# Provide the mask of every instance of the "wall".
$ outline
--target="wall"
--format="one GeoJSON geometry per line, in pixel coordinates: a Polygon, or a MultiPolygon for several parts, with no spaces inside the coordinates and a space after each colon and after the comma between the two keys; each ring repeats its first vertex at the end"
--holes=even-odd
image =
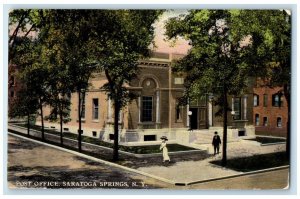
{"type": "Polygon", "coordinates": [[[272,88],[264,87],[256,87],[258,88],[254,88],[254,93],[258,95],[259,97],[259,106],[254,107],[253,110],[253,119],[254,125],[255,123],[255,115],[259,113],[259,125],[255,125],[255,128],[257,134],[279,136],[286,137],[287,127],[287,114],[288,112],[287,103],[284,97],[283,98],[283,106],[279,107],[272,106],[272,95],[276,93],[281,90],[283,89],[279,87],[272,88]],[[263,98],[264,94],[268,95],[267,105],[268,106],[264,107],[263,102],[263,98]],[[277,117],[281,117],[282,119],[282,127],[277,127],[277,117]],[[263,126],[263,117],[267,117],[268,119],[268,126],[263,126]]]}

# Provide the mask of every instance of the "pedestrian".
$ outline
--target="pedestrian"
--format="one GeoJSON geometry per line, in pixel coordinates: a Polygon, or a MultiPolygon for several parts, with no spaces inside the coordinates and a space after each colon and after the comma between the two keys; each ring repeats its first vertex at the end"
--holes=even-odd
{"type": "Polygon", "coordinates": [[[219,154],[219,149],[221,142],[220,135],[219,137],[218,132],[215,132],[215,134],[212,141],[212,144],[214,148],[214,155],[216,155],[216,153],[219,154]]]}
{"type": "Polygon", "coordinates": [[[166,144],[167,146],[166,141],[168,141],[167,137],[166,136],[162,136],[160,139],[162,140],[161,147],[160,145],[160,150],[164,151],[163,152],[163,162],[168,161],[170,164],[170,158],[168,154],[168,150],[166,144]]]}

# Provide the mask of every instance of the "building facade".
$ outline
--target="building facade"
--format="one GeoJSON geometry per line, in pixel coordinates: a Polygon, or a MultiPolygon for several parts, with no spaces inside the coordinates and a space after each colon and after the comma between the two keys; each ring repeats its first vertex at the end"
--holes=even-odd
{"type": "Polygon", "coordinates": [[[285,97],[281,94],[282,88],[280,87],[271,88],[267,87],[259,87],[254,87],[253,106],[253,118],[255,129],[257,134],[266,135],[278,136],[282,137],[286,137],[287,129],[287,118],[288,110],[287,103],[285,97]]]}
{"type": "MultiPolygon", "coordinates": [[[[223,118],[214,116],[218,109],[210,100],[210,96],[206,96],[185,106],[179,106],[178,99],[183,95],[184,89],[184,76],[172,72],[171,64],[172,60],[182,57],[182,55],[159,53],[154,53],[150,59],[139,61],[139,68],[138,77],[130,82],[128,89],[138,94],[138,98],[134,99],[130,104],[121,110],[119,118],[120,141],[124,143],[134,143],[159,141],[161,136],[165,135],[171,140],[182,143],[191,142],[191,134],[201,133],[206,133],[210,136],[216,131],[222,134],[223,118]],[[191,128],[193,133],[187,130],[191,128]]],[[[114,111],[112,102],[104,92],[99,89],[106,81],[105,75],[101,74],[96,74],[89,80],[90,86],[83,104],[82,124],[83,134],[89,136],[100,138],[101,140],[108,141],[113,140],[114,111]]],[[[235,113],[234,117],[228,112],[228,124],[229,128],[228,133],[229,137],[250,136],[254,136],[254,129],[252,121],[252,112],[253,96],[252,93],[237,97],[229,97],[228,99],[235,113]]],[[[76,133],[78,129],[78,95],[75,93],[71,95],[71,121],[65,125],[65,130],[76,133]]],[[[45,123],[50,128],[55,128],[59,129],[57,123],[45,123]]],[[[49,106],[45,111],[45,115],[50,113],[49,106]]]]}

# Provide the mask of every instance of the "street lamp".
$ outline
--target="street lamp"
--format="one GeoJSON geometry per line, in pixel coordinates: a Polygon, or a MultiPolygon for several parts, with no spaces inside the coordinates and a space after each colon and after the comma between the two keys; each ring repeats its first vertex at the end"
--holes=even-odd
{"type": "Polygon", "coordinates": [[[232,118],[233,117],[235,116],[235,111],[231,111],[232,118]]]}
{"type": "Polygon", "coordinates": [[[234,110],[231,111],[232,119],[232,127],[234,123],[235,111],[234,110]]]}
{"type": "Polygon", "coordinates": [[[191,121],[192,111],[188,111],[189,123],[189,129],[187,130],[191,131],[192,129],[191,125],[191,121]]]}

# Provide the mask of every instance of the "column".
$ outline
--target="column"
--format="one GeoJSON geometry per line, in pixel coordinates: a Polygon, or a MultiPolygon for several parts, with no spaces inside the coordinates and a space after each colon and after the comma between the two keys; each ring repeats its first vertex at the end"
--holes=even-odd
{"type": "Polygon", "coordinates": [[[189,110],[189,104],[187,104],[187,110],[186,114],[187,118],[187,127],[191,126],[190,125],[190,118],[188,114],[189,110]]]}
{"type": "Polygon", "coordinates": [[[211,100],[209,100],[208,105],[208,121],[209,127],[213,126],[213,110],[211,109],[213,109],[211,100]]]}
{"type": "Polygon", "coordinates": [[[244,120],[247,120],[247,95],[245,95],[243,99],[244,109],[243,114],[244,112],[244,120]]]}
{"type": "Polygon", "coordinates": [[[161,91],[157,90],[156,93],[156,123],[160,123],[160,93],[159,92],[161,91]]]}
{"type": "Polygon", "coordinates": [[[232,111],[234,111],[234,97],[232,97],[232,111]]]}
{"type": "Polygon", "coordinates": [[[141,123],[141,98],[139,95],[138,100],[138,123],[141,123]]]}

